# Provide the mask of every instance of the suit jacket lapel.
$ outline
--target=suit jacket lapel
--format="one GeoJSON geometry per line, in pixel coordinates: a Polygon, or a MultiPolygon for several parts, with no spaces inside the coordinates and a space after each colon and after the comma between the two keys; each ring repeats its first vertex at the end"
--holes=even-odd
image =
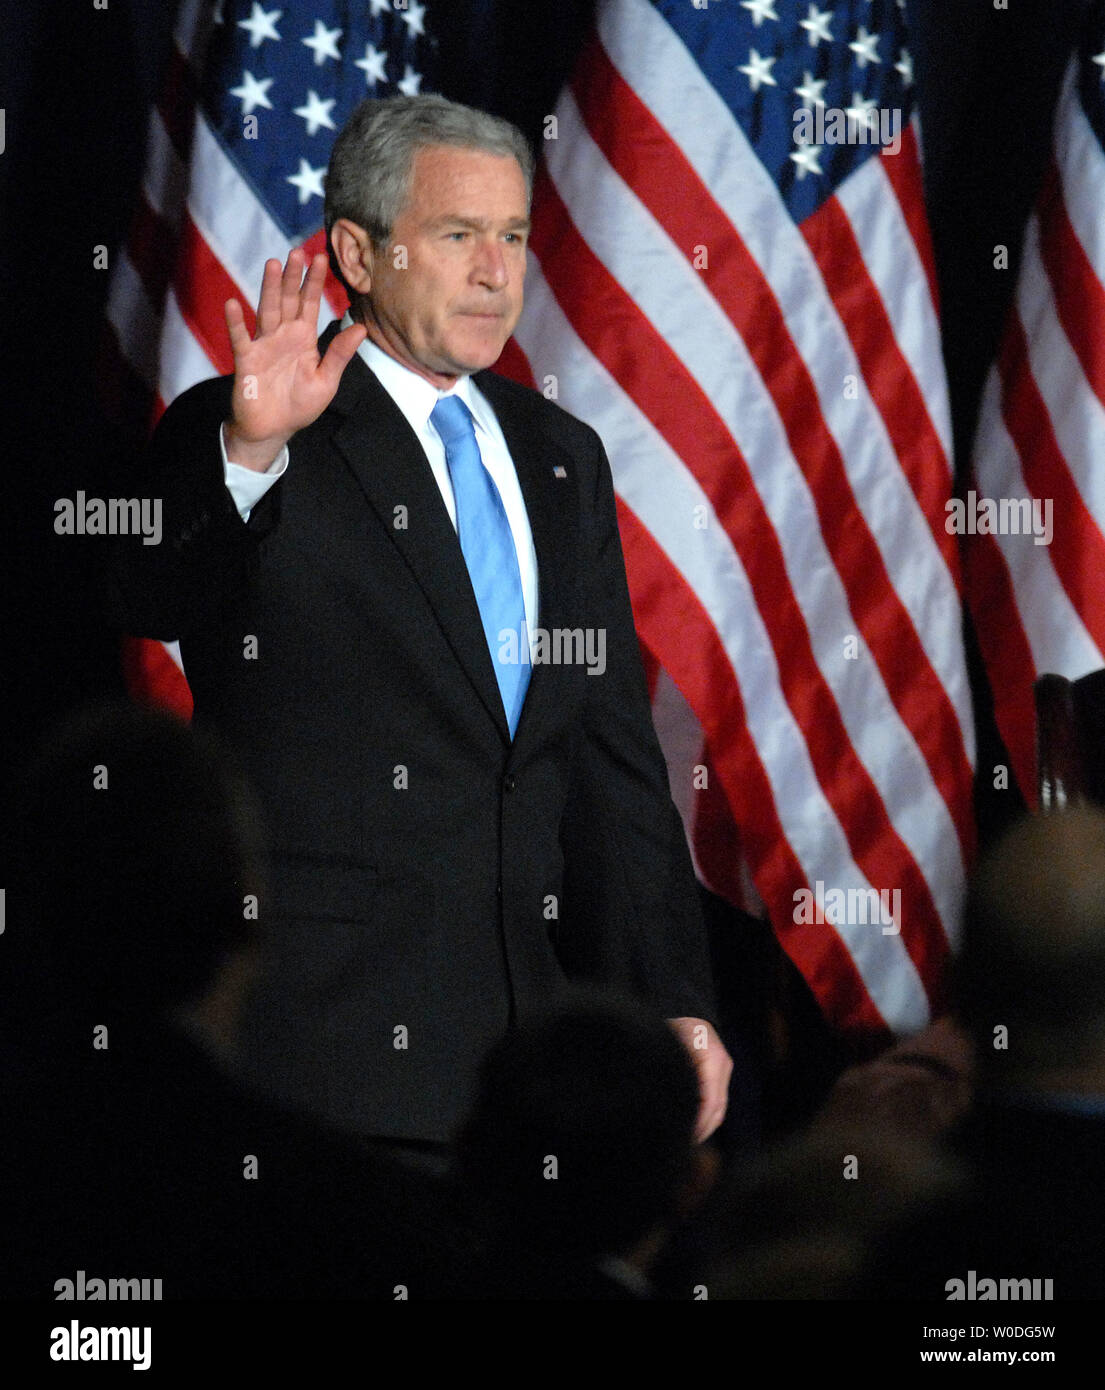
{"type": "MultiPolygon", "coordinates": [[[[342,418],[332,438],[424,593],[455,656],[506,743],[511,740],[465,559],[425,453],[401,412],[359,355],[348,364],[329,410],[342,418]],[[395,523],[398,514],[406,520],[405,527],[395,523]]],[[[488,370],[473,378],[495,411],[516,468],[531,527],[538,568],[539,606],[538,625],[546,630],[571,625],[576,575],[579,504],[575,460],[548,439],[536,411],[520,407],[517,388],[488,370]]],[[[556,695],[555,673],[544,663],[534,666],[515,740],[516,745],[540,728],[543,710],[556,695]]],[[[323,352],[340,326],[335,322],[323,334],[318,347],[323,352]]]]}
{"type": "MultiPolygon", "coordinates": [[[[457,660],[503,737],[509,743],[509,732],[475,597],[460,545],[424,451],[401,412],[366,364],[357,356],[347,366],[330,410],[343,417],[333,435],[333,442],[353,472],[365,496],[378,515],[426,597],[457,660]]],[[[320,350],[332,335],[324,334],[320,350]]]]}

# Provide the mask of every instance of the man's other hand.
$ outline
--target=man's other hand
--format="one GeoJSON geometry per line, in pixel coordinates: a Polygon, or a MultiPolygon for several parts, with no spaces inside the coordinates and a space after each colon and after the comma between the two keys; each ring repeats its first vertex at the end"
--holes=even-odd
{"type": "Polygon", "coordinates": [[[691,1017],[679,1017],[667,1021],[686,1048],[697,1071],[700,1093],[700,1105],[695,1135],[696,1141],[701,1143],[712,1135],[724,1119],[727,1107],[729,1082],[733,1069],[733,1062],[712,1024],[702,1019],[691,1017]]]}

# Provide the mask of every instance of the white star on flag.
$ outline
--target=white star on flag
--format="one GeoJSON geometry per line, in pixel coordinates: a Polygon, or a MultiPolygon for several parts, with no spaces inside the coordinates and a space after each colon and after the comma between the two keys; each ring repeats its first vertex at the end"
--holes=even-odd
{"type": "Polygon", "coordinates": [[[756,49],[750,49],[748,64],[737,67],[739,71],[748,76],[751,88],[754,93],[759,91],[760,86],[764,84],[775,86],[777,83],[770,70],[776,61],[776,57],[761,57],[756,49]]]}
{"type": "Polygon", "coordinates": [[[307,135],[314,136],[322,126],[331,130],[336,128],[330,113],[336,102],[336,98],[322,100],[313,89],[309,89],[305,105],[292,109],[294,114],[304,119],[307,125],[307,135]]]}
{"type": "Polygon", "coordinates": [[[858,64],[861,69],[865,68],[869,62],[876,63],[881,63],[877,53],[877,45],[879,37],[878,33],[868,33],[865,27],[861,25],[854,41],[849,43],[848,47],[856,56],[858,64]]]}
{"type": "Polygon", "coordinates": [[[807,69],[803,75],[803,83],[794,89],[795,93],[802,99],[803,105],[807,110],[816,105],[824,106],[825,102],[822,93],[828,79],[815,80],[807,69]]]}
{"type": "Polygon", "coordinates": [[[397,85],[399,91],[408,96],[418,95],[420,90],[421,75],[413,70],[411,66],[407,63],[402,80],[397,85]]]}
{"type": "Polygon", "coordinates": [[[274,81],[271,77],[258,80],[247,70],[243,72],[242,83],[237,87],[230,89],[230,95],[241,99],[243,104],[242,115],[250,115],[257,106],[272,110],[272,104],[267,95],[268,90],[274,81]]]}
{"type": "Polygon", "coordinates": [[[779,17],[774,8],[774,0],[740,0],[741,7],[749,11],[753,19],[754,27],[758,28],[765,19],[770,19],[778,22],[779,17]]]}
{"type": "Polygon", "coordinates": [[[287,176],[286,181],[298,188],[299,204],[304,204],[313,196],[323,197],[324,193],[322,180],[325,173],[325,165],[315,169],[304,159],[300,157],[298,174],[287,176]]]}
{"type": "Polygon", "coordinates": [[[260,4],[254,0],[249,19],[238,21],[238,26],[248,31],[250,35],[250,48],[258,48],[265,39],[280,40],[280,36],[275,27],[283,12],[279,10],[265,12],[260,4]]]}
{"type": "Polygon", "coordinates": [[[1105,81],[1105,50],[1101,53],[1093,56],[1091,60],[1093,63],[1099,65],[1102,69],[1102,80],[1105,81]]]}
{"type": "Polygon", "coordinates": [[[425,4],[419,5],[416,0],[410,0],[409,9],[400,13],[400,17],[407,26],[412,37],[425,34],[425,29],[423,21],[426,9],[425,4]]]}
{"type": "Polygon", "coordinates": [[[846,116],[857,123],[865,126],[870,130],[877,128],[878,120],[873,114],[876,103],[874,99],[865,99],[861,93],[853,92],[853,104],[846,109],[846,116]]]}
{"type": "Polygon", "coordinates": [[[364,59],[356,60],[354,65],[364,71],[366,76],[366,85],[375,86],[377,81],[388,81],[385,70],[385,64],[388,55],[386,51],[379,51],[369,42],[366,46],[364,59]]]}
{"type": "Polygon", "coordinates": [[[797,165],[797,177],[800,181],[804,179],[807,173],[813,173],[819,175],[823,173],[819,163],[819,156],[823,147],[815,145],[806,145],[791,153],[789,157],[797,165]]]}
{"type": "Polygon", "coordinates": [[[390,0],[371,0],[372,9],[370,16],[374,18],[382,14],[388,14],[391,10],[391,5],[390,0]]]}
{"type": "Polygon", "coordinates": [[[799,21],[799,26],[807,31],[809,46],[818,47],[820,40],[832,43],[833,37],[828,26],[833,17],[833,11],[820,11],[816,4],[810,4],[807,19],[799,21]]]}
{"type": "Polygon", "coordinates": [[[329,58],[340,61],[340,54],[337,46],[337,42],[343,32],[341,28],[327,29],[321,20],[316,19],[315,24],[314,34],[301,40],[304,45],[312,49],[314,53],[314,62],[316,66],[320,66],[329,58]]]}
{"type": "Polygon", "coordinates": [[[913,85],[913,64],[911,55],[907,49],[903,48],[900,51],[900,60],[894,67],[901,77],[904,85],[908,87],[913,85]]]}

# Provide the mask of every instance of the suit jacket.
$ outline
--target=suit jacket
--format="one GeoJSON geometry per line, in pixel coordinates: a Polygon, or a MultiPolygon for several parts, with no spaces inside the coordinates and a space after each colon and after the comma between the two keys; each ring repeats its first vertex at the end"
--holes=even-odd
{"type": "Polygon", "coordinates": [[[349,364],[329,409],[291,441],[291,466],[243,523],[225,486],[217,430],[230,413],[231,379],[202,382],[172,403],[154,437],[146,494],[163,502],[163,544],[121,541],[114,590],[121,625],[149,637],[179,638],[198,723],[214,724],[240,750],[263,801],[272,848],[270,889],[260,905],[267,959],[245,1028],[246,1070],[280,1099],[367,1134],[444,1141],[462,1116],[482,1053],[516,1018],[548,1002],[567,978],[586,978],[643,998],[664,1016],[712,1015],[704,932],[689,857],[654,730],[630,607],[608,460],[596,432],[535,392],[484,371],[474,379],[495,410],[517,469],[535,542],[543,629],[605,629],[606,670],[592,676],[584,664],[536,664],[512,743],[464,558],[424,452],[395,404],[359,356],[349,364]]]}

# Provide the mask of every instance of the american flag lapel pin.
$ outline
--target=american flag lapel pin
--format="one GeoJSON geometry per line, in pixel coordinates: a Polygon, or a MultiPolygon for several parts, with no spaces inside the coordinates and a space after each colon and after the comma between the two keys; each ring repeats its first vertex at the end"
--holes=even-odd
{"type": "Polygon", "coordinates": [[[562,465],[555,465],[553,469],[553,476],[559,479],[563,479],[567,477],[567,473],[566,468],[562,465]]]}

